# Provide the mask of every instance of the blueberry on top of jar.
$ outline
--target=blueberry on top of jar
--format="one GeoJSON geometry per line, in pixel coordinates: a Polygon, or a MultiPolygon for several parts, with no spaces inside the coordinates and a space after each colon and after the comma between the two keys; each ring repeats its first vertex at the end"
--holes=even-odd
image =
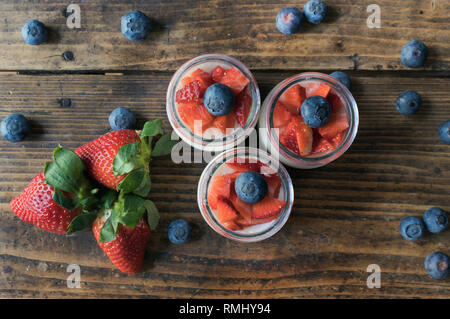
{"type": "Polygon", "coordinates": [[[209,113],[215,116],[220,116],[229,114],[232,110],[234,106],[235,102],[235,97],[233,91],[229,87],[225,85],[220,83],[216,83],[208,87],[205,92],[203,99],[203,102],[205,107],[209,113]]]}

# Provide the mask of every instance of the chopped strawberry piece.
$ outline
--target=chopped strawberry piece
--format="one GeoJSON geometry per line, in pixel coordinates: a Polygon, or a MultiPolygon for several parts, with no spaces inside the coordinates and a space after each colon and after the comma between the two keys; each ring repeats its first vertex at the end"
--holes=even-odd
{"type": "Polygon", "coordinates": [[[236,171],[242,172],[251,171],[259,172],[260,168],[264,164],[257,160],[253,158],[240,158],[236,157],[226,162],[227,166],[236,171]]]}
{"type": "Polygon", "coordinates": [[[306,96],[308,97],[317,95],[322,97],[327,98],[328,95],[331,89],[331,87],[323,83],[317,82],[311,82],[313,83],[308,83],[306,87],[306,96]]]}
{"type": "Polygon", "coordinates": [[[230,199],[231,203],[232,203],[234,208],[238,211],[239,215],[243,218],[250,221],[252,218],[252,205],[244,202],[237,196],[232,185],[232,193],[230,199]]]}
{"type": "Polygon", "coordinates": [[[283,208],[286,202],[274,198],[268,195],[266,195],[262,200],[252,205],[252,217],[257,219],[262,218],[267,218],[275,215],[279,213],[283,208]]]}
{"type": "Polygon", "coordinates": [[[274,110],[273,111],[273,124],[275,128],[285,127],[284,126],[291,120],[292,116],[291,112],[287,109],[285,105],[279,101],[278,101],[275,106],[274,110]]]}
{"type": "Polygon", "coordinates": [[[312,148],[313,138],[313,132],[311,128],[304,123],[300,116],[294,116],[291,120],[286,129],[280,136],[280,142],[286,147],[296,153],[303,156],[310,154],[312,148]]]}
{"type": "Polygon", "coordinates": [[[213,122],[214,118],[206,109],[203,104],[191,103],[187,103],[178,105],[178,112],[180,117],[190,128],[192,132],[195,132],[196,127],[195,126],[196,124],[202,133],[211,126],[212,122],[213,122]]]}
{"type": "Polygon", "coordinates": [[[281,190],[281,185],[282,181],[279,175],[275,173],[276,174],[267,175],[263,176],[266,181],[268,185],[268,194],[273,197],[276,198],[279,196],[280,188],[281,190]]]}
{"type": "Polygon", "coordinates": [[[189,103],[198,101],[203,95],[206,90],[207,87],[203,86],[199,81],[193,81],[184,86],[183,88],[179,89],[176,93],[176,102],[179,103],[189,103]]]}
{"type": "Polygon", "coordinates": [[[318,128],[318,130],[321,136],[328,139],[329,140],[333,139],[338,133],[342,132],[348,128],[349,124],[345,110],[342,109],[338,112],[333,112],[331,115],[330,119],[325,126],[318,128]]]}
{"type": "Polygon", "coordinates": [[[330,150],[334,149],[334,145],[327,140],[326,138],[320,137],[314,147],[311,153],[314,154],[320,153],[322,152],[326,152],[330,150]]]}
{"type": "Polygon", "coordinates": [[[229,221],[233,220],[238,217],[237,211],[234,209],[230,202],[226,199],[219,198],[217,202],[217,218],[220,223],[228,222],[229,221]]]}
{"type": "Polygon", "coordinates": [[[333,144],[334,148],[337,148],[342,142],[345,136],[346,131],[343,131],[339,133],[334,137],[332,138],[331,143],[333,144]]]}
{"type": "Polygon", "coordinates": [[[199,68],[192,72],[190,76],[187,76],[182,79],[182,84],[183,86],[187,85],[187,84],[197,80],[199,81],[208,87],[212,84],[212,80],[211,75],[203,70],[204,69],[199,68]]]}
{"type": "Polygon", "coordinates": [[[234,129],[235,120],[235,116],[234,112],[230,112],[229,114],[221,116],[216,117],[216,119],[214,121],[214,126],[218,128],[224,134],[226,134],[227,129],[234,129]]]}
{"type": "Polygon", "coordinates": [[[333,113],[334,112],[338,112],[342,109],[344,105],[340,97],[337,95],[333,93],[329,93],[328,97],[327,95],[327,100],[328,100],[332,108],[333,113]]]}
{"type": "Polygon", "coordinates": [[[209,187],[208,192],[208,196],[207,198],[209,206],[213,209],[217,209],[217,203],[220,198],[230,198],[231,192],[231,186],[233,181],[231,178],[230,174],[226,175],[214,176],[211,181],[211,185],[209,187]]]}
{"type": "Polygon", "coordinates": [[[280,212],[272,216],[265,218],[252,218],[251,220],[247,220],[239,217],[235,220],[235,223],[242,227],[246,227],[255,225],[260,224],[262,224],[270,222],[278,218],[280,214],[280,212]]]}
{"type": "Polygon", "coordinates": [[[241,230],[243,229],[243,226],[239,224],[232,220],[224,222],[221,224],[226,228],[232,231],[241,230]]]}
{"type": "Polygon", "coordinates": [[[243,73],[233,66],[231,69],[225,70],[225,71],[222,77],[219,82],[227,86],[232,90],[235,95],[239,94],[249,83],[250,81],[243,73]]]}
{"type": "Polygon", "coordinates": [[[218,66],[212,71],[211,76],[213,81],[217,83],[220,82],[223,77],[226,70],[220,66],[218,66]]]}
{"type": "Polygon", "coordinates": [[[283,93],[283,94],[279,99],[279,101],[283,103],[290,112],[295,115],[300,113],[300,109],[301,105],[305,99],[306,97],[305,89],[301,86],[298,84],[296,84],[283,93]]]}
{"type": "Polygon", "coordinates": [[[237,95],[235,104],[234,111],[236,115],[236,118],[241,127],[244,127],[247,121],[252,105],[252,98],[247,93],[247,89],[245,89],[237,95]]]}

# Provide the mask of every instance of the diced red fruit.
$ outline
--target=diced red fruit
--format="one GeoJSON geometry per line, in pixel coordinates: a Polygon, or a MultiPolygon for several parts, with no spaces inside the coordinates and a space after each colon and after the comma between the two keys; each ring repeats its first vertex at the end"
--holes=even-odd
{"type": "Polygon", "coordinates": [[[252,205],[252,217],[256,219],[263,218],[267,218],[275,215],[279,213],[283,208],[286,202],[274,198],[268,195],[266,195],[262,200],[252,205]]]}
{"type": "Polygon", "coordinates": [[[239,94],[249,83],[250,81],[243,73],[233,66],[231,69],[226,69],[222,77],[219,82],[227,86],[232,90],[235,95],[239,94]]]}
{"type": "Polygon", "coordinates": [[[239,216],[237,212],[228,200],[226,199],[219,198],[217,202],[217,218],[218,220],[221,224],[235,219],[239,216]]]}
{"type": "Polygon", "coordinates": [[[187,76],[182,79],[182,85],[186,85],[191,82],[195,81],[199,81],[207,86],[209,86],[212,84],[212,80],[211,75],[207,72],[200,68],[192,72],[190,76],[187,76]]]}
{"type": "Polygon", "coordinates": [[[333,93],[329,93],[328,97],[327,95],[327,100],[328,100],[332,108],[332,112],[336,112],[340,111],[343,107],[344,105],[340,97],[337,95],[333,93]]]}
{"type": "Polygon", "coordinates": [[[279,175],[275,173],[276,174],[267,175],[263,176],[266,181],[268,185],[268,194],[273,197],[276,198],[279,196],[280,188],[281,190],[281,185],[282,181],[279,175]]]}
{"type": "Polygon", "coordinates": [[[341,111],[332,113],[330,119],[327,123],[327,124],[319,128],[318,129],[320,135],[325,138],[329,140],[333,139],[334,137],[345,130],[349,127],[349,124],[345,110],[342,109],[341,111]]]}
{"type": "Polygon", "coordinates": [[[251,109],[252,103],[252,98],[247,93],[247,89],[245,89],[239,93],[236,97],[236,103],[235,101],[234,111],[236,115],[236,118],[240,126],[243,127],[247,121],[251,109]]]}
{"type": "Polygon", "coordinates": [[[234,112],[230,112],[229,114],[221,116],[217,116],[214,121],[214,126],[218,128],[223,134],[226,134],[227,128],[229,129],[233,129],[234,128],[235,120],[235,116],[234,112]]]}
{"type": "Polygon", "coordinates": [[[232,231],[241,230],[243,229],[243,226],[239,224],[233,220],[228,221],[224,222],[221,224],[226,228],[232,231]]]}
{"type": "Polygon", "coordinates": [[[257,160],[253,158],[240,158],[236,157],[226,162],[227,166],[236,171],[240,172],[253,171],[258,172],[260,171],[260,167],[264,164],[257,160]]]}
{"type": "Polygon", "coordinates": [[[318,140],[318,141],[313,148],[312,152],[310,153],[315,154],[323,152],[326,152],[335,148],[333,144],[329,142],[326,138],[320,137],[318,140]]]}
{"type": "Polygon", "coordinates": [[[302,156],[310,155],[312,149],[313,137],[313,132],[311,128],[304,123],[302,119],[298,116],[294,116],[291,120],[286,129],[280,136],[280,142],[286,147],[296,153],[302,156]]]}
{"type": "Polygon", "coordinates": [[[212,71],[211,76],[212,80],[216,83],[220,82],[223,77],[226,70],[220,66],[218,66],[212,71]]]}
{"type": "Polygon", "coordinates": [[[275,128],[278,128],[286,126],[289,121],[291,120],[292,116],[291,112],[290,112],[282,102],[278,101],[275,106],[275,107],[273,111],[273,124],[275,128]]]}
{"type": "Polygon", "coordinates": [[[209,187],[208,192],[208,196],[207,198],[209,206],[213,209],[217,209],[217,203],[220,198],[224,198],[226,199],[230,198],[231,192],[231,186],[233,181],[230,174],[226,175],[214,176],[211,181],[211,185],[209,187]]]}
{"type": "Polygon", "coordinates": [[[206,109],[203,104],[191,103],[183,103],[178,106],[178,113],[180,117],[190,128],[192,132],[199,128],[202,133],[211,126],[212,122],[213,122],[215,117],[209,113],[206,109]],[[198,128],[194,126],[198,124],[198,128]]]}
{"type": "Polygon", "coordinates": [[[272,216],[265,218],[252,218],[251,220],[247,220],[239,217],[235,220],[235,223],[242,227],[246,227],[255,225],[260,224],[262,224],[270,222],[278,218],[280,214],[280,212],[272,216]]]}
{"type": "Polygon", "coordinates": [[[199,100],[204,94],[207,88],[207,86],[206,86],[199,81],[194,81],[187,84],[176,92],[176,102],[179,103],[189,103],[199,101],[199,100]]]}
{"type": "Polygon", "coordinates": [[[232,193],[230,199],[230,200],[234,207],[242,218],[250,221],[252,218],[252,205],[247,203],[246,203],[240,199],[232,189],[232,193]]]}
{"type": "Polygon", "coordinates": [[[279,99],[280,102],[284,104],[287,109],[293,114],[300,114],[300,109],[301,105],[305,99],[306,97],[305,89],[301,86],[298,84],[296,84],[283,93],[283,94],[279,99]]]}
{"type": "Polygon", "coordinates": [[[337,148],[342,142],[345,136],[345,131],[342,131],[334,137],[332,138],[331,143],[333,144],[334,148],[337,148]]]}
{"type": "Polygon", "coordinates": [[[328,95],[331,89],[331,87],[326,84],[318,82],[313,82],[306,85],[306,96],[308,97],[317,95],[322,97],[327,98],[328,95]]]}

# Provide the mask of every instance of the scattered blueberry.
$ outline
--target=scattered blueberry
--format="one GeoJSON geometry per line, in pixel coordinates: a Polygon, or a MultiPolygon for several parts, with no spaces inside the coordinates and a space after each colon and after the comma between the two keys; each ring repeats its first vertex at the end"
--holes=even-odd
{"type": "Polygon", "coordinates": [[[247,203],[253,204],[258,202],[263,199],[267,192],[268,188],[267,182],[265,180],[259,173],[252,171],[248,171],[240,174],[237,178],[235,182],[235,190],[238,197],[243,201],[247,203]]]}
{"type": "Polygon", "coordinates": [[[321,23],[327,14],[327,6],[320,0],[310,0],[305,4],[303,9],[305,17],[310,23],[317,24],[321,23]]]}
{"type": "Polygon", "coordinates": [[[318,128],[324,126],[329,120],[332,111],[331,106],[327,99],[316,95],[317,96],[312,96],[308,98],[302,103],[301,108],[301,114],[305,123],[309,126],[313,128],[318,128]]]}
{"type": "Polygon", "coordinates": [[[408,216],[410,217],[405,217],[400,223],[400,230],[401,234],[405,239],[410,241],[414,241],[422,237],[423,235],[425,230],[425,226],[423,222],[420,218],[412,216],[408,216]]]}
{"type": "Polygon", "coordinates": [[[450,144],[450,120],[447,120],[440,125],[438,131],[439,136],[442,141],[447,144],[450,144]]]}
{"type": "Polygon", "coordinates": [[[128,109],[123,107],[119,107],[119,108],[114,109],[111,113],[109,117],[109,123],[111,127],[112,130],[131,129],[133,129],[136,123],[136,119],[133,113],[133,112],[128,109]]]}
{"type": "Polygon", "coordinates": [[[220,116],[229,114],[232,110],[234,106],[235,102],[235,98],[234,94],[231,89],[227,86],[221,83],[217,83],[208,87],[205,92],[203,101],[205,107],[209,113],[215,116],[220,116]]]}
{"type": "Polygon", "coordinates": [[[276,25],[279,31],[284,34],[292,34],[298,31],[302,23],[303,19],[303,15],[300,10],[294,7],[288,7],[280,10],[277,15],[276,20],[276,25]]]}
{"type": "Polygon", "coordinates": [[[39,21],[35,20],[32,20],[28,22],[22,27],[22,35],[25,42],[32,45],[37,45],[41,44],[46,41],[48,32],[47,29],[43,23],[39,21]]]}
{"type": "Polygon", "coordinates": [[[411,68],[415,68],[419,67],[423,65],[428,55],[428,49],[426,45],[422,42],[417,40],[412,40],[404,45],[401,51],[401,57],[400,57],[402,64],[406,66],[411,68]]]}
{"type": "Polygon", "coordinates": [[[168,237],[171,242],[175,244],[182,244],[188,242],[191,236],[192,230],[191,226],[190,225],[186,220],[182,219],[176,219],[169,224],[168,231],[168,237]]]}
{"type": "Polygon", "coordinates": [[[447,277],[448,275],[448,271],[449,259],[448,255],[445,254],[440,252],[434,252],[432,253],[426,257],[424,264],[425,268],[427,272],[432,278],[439,279],[443,279],[447,277]]]}
{"type": "Polygon", "coordinates": [[[121,18],[121,30],[125,37],[130,40],[135,41],[141,41],[145,39],[151,31],[152,25],[150,18],[143,13],[139,11],[133,11],[128,13],[121,18]]]}
{"type": "Polygon", "coordinates": [[[0,125],[1,135],[7,140],[11,142],[17,142],[23,140],[27,136],[30,131],[30,124],[28,120],[24,116],[20,114],[12,114],[3,119],[0,125]]]}
{"type": "Polygon", "coordinates": [[[349,76],[345,73],[341,71],[336,71],[332,73],[329,75],[335,78],[343,84],[350,90],[351,86],[351,81],[349,76]]]}
{"type": "Polygon", "coordinates": [[[428,230],[432,233],[438,233],[444,230],[448,225],[448,217],[446,213],[441,209],[437,207],[432,207],[426,211],[424,215],[423,220],[428,230]]]}
{"type": "Polygon", "coordinates": [[[398,112],[404,115],[411,115],[417,112],[421,104],[421,97],[417,92],[410,90],[406,90],[398,96],[396,104],[396,109],[397,107],[398,112]]]}

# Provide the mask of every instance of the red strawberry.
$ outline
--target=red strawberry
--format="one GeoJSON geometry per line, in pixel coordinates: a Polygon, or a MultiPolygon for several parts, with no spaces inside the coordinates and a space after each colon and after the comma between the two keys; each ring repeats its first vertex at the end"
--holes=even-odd
{"type": "Polygon", "coordinates": [[[239,94],[249,83],[250,81],[241,71],[234,67],[231,68],[226,70],[225,71],[219,82],[227,86],[232,90],[235,95],[239,94]]]}
{"type": "Polygon", "coordinates": [[[275,106],[274,110],[273,111],[273,126],[276,128],[284,127],[288,124],[292,117],[291,113],[284,104],[279,101],[278,101],[275,106]]]}
{"type": "Polygon", "coordinates": [[[237,211],[241,217],[247,220],[251,220],[252,216],[252,205],[244,202],[237,196],[234,190],[234,184],[232,184],[232,193],[230,197],[230,200],[233,206],[237,211]]]}
{"type": "Polygon", "coordinates": [[[279,194],[281,187],[282,181],[280,177],[276,172],[275,174],[267,175],[263,176],[266,181],[268,185],[268,194],[273,197],[276,198],[280,195],[279,194]]]}
{"type": "Polygon", "coordinates": [[[326,139],[322,137],[319,137],[319,138],[316,144],[315,144],[311,153],[314,154],[325,152],[334,149],[334,146],[326,139]]]}
{"type": "Polygon", "coordinates": [[[198,130],[199,128],[202,134],[206,130],[212,126],[215,116],[211,115],[204,106],[202,102],[201,104],[195,103],[188,103],[184,104],[180,104],[178,107],[178,112],[181,118],[190,128],[192,132],[196,131],[195,125],[198,125],[198,130]]]}
{"type": "Polygon", "coordinates": [[[211,76],[212,80],[217,83],[220,82],[223,77],[226,70],[220,66],[218,66],[212,71],[211,76]]]}
{"type": "Polygon", "coordinates": [[[230,221],[223,222],[222,225],[226,228],[232,231],[241,230],[243,229],[243,227],[235,222],[234,220],[230,220],[230,221]]]}
{"type": "Polygon", "coordinates": [[[186,77],[182,80],[183,87],[176,92],[176,99],[175,99],[177,103],[187,103],[196,102],[200,100],[203,96],[206,90],[212,83],[211,76],[206,72],[201,69],[196,69],[190,76],[186,77]]]}
{"type": "Polygon", "coordinates": [[[318,129],[319,132],[321,136],[330,140],[334,138],[335,136],[344,131],[349,127],[349,123],[347,117],[347,115],[344,109],[341,109],[340,111],[332,113],[330,118],[328,122],[323,126],[319,128],[318,129]]]}
{"type": "Polygon", "coordinates": [[[344,105],[340,97],[337,95],[333,93],[329,93],[327,97],[327,99],[332,107],[332,111],[335,112],[336,112],[340,111],[343,107],[344,105]]]}
{"type": "Polygon", "coordinates": [[[326,84],[318,82],[313,82],[306,85],[306,96],[308,97],[317,95],[322,97],[326,99],[331,89],[331,87],[326,84]]]}
{"type": "Polygon", "coordinates": [[[217,209],[217,203],[220,198],[229,198],[231,193],[231,185],[233,181],[230,175],[222,175],[218,176],[214,176],[211,181],[211,185],[209,187],[208,192],[208,196],[207,198],[209,206],[213,209],[217,209]]]}
{"type": "Polygon", "coordinates": [[[75,152],[83,161],[89,174],[100,183],[111,189],[117,190],[118,185],[126,176],[126,174],[115,176],[113,172],[113,162],[121,147],[127,144],[135,142],[140,142],[140,138],[136,131],[127,129],[124,129],[110,132],[78,148],[75,152]]]}
{"type": "Polygon", "coordinates": [[[266,195],[262,200],[254,204],[253,203],[252,212],[252,217],[258,219],[263,218],[267,218],[275,215],[279,213],[283,208],[286,202],[274,198],[268,195],[266,195]]]}
{"type": "Polygon", "coordinates": [[[13,199],[10,203],[11,210],[24,222],[31,223],[40,228],[47,231],[59,234],[64,234],[68,231],[68,227],[72,220],[81,213],[81,207],[71,210],[66,209],[58,205],[52,198],[54,192],[54,188],[48,184],[44,184],[45,177],[43,171],[40,174],[36,175],[30,183],[19,196],[13,199]]]}
{"type": "Polygon", "coordinates": [[[300,116],[294,116],[291,120],[284,132],[280,136],[280,142],[286,147],[297,154],[302,156],[306,156],[310,154],[312,149],[313,137],[313,132],[311,128],[304,123],[300,116]]]}
{"type": "Polygon", "coordinates": [[[296,115],[300,114],[300,109],[301,105],[306,98],[306,94],[304,88],[298,84],[296,84],[283,93],[283,94],[279,99],[280,102],[284,104],[287,109],[293,114],[296,115]]]}
{"type": "Polygon", "coordinates": [[[223,134],[227,134],[227,129],[232,131],[234,129],[235,121],[235,116],[234,112],[230,112],[229,114],[221,116],[217,116],[214,121],[214,126],[218,128],[223,134]]]}
{"type": "Polygon", "coordinates": [[[238,217],[238,213],[237,212],[232,205],[227,199],[223,198],[224,199],[219,199],[217,203],[217,218],[220,223],[227,222],[233,220],[238,217]]]}
{"type": "Polygon", "coordinates": [[[260,169],[264,164],[257,160],[253,158],[244,157],[246,158],[244,158],[236,157],[226,162],[226,165],[232,169],[239,172],[254,171],[259,173],[260,169]]]}
{"type": "Polygon", "coordinates": [[[251,220],[247,220],[243,218],[237,218],[235,221],[236,224],[243,228],[250,226],[267,223],[272,221],[278,218],[280,214],[280,212],[272,216],[265,218],[252,218],[251,220]]]}
{"type": "Polygon", "coordinates": [[[236,96],[236,100],[234,108],[234,111],[236,115],[236,118],[241,127],[244,127],[247,121],[252,105],[252,97],[247,94],[247,90],[246,88],[236,96]]]}
{"type": "Polygon", "coordinates": [[[140,219],[136,226],[132,228],[119,224],[116,237],[113,241],[107,242],[100,242],[100,232],[105,222],[104,217],[99,217],[94,221],[92,229],[95,237],[99,245],[103,250],[115,266],[121,271],[127,273],[136,273],[141,270],[146,248],[150,235],[150,228],[145,219],[144,218],[140,219]]]}
{"type": "Polygon", "coordinates": [[[332,137],[331,143],[333,144],[334,148],[337,148],[342,142],[345,136],[345,131],[342,131],[333,138],[332,137]]]}

